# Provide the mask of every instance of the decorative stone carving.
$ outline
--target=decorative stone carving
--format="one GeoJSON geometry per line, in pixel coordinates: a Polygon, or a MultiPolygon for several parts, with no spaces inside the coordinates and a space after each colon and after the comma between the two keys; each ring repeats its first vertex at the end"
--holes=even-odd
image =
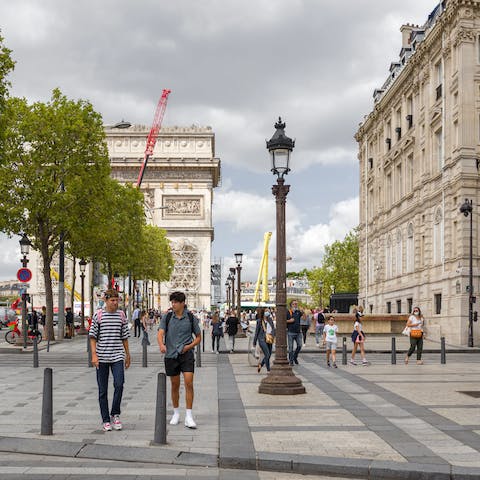
{"type": "Polygon", "coordinates": [[[179,242],[172,242],[171,246],[171,250],[174,261],[174,267],[168,286],[169,290],[173,288],[187,292],[197,292],[199,285],[199,277],[200,255],[197,247],[187,240],[183,240],[179,242]]]}
{"type": "Polygon", "coordinates": [[[171,216],[190,217],[203,217],[202,198],[200,197],[173,197],[163,196],[163,206],[167,207],[164,213],[164,217],[167,218],[171,216]]]}
{"type": "Polygon", "coordinates": [[[476,35],[474,30],[465,28],[459,28],[455,36],[454,40],[454,44],[455,48],[457,46],[461,43],[471,43],[475,42],[476,35]]]}

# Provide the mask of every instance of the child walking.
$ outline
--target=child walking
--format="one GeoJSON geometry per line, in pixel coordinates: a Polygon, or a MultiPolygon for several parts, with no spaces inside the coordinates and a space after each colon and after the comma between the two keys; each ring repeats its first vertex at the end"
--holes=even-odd
{"type": "Polygon", "coordinates": [[[326,346],[326,356],[327,366],[331,368],[330,357],[331,357],[333,367],[337,369],[336,360],[337,336],[338,328],[336,324],[333,316],[328,317],[328,322],[324,329],[323,334],[323,345],[326,346]]]}

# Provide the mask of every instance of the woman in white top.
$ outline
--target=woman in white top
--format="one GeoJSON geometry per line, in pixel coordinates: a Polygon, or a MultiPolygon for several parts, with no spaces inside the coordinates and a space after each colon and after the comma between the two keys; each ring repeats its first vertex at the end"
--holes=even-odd
{"type": "Polygon", "coordinates": [[[414,353],[415,349],[417,350],[417,364],[423,364],[422,357],[423,348],[424,328],[424,318],[419,307],[414,307],[412,313],[409,318],[406,326],[410,328],[410,347],[407,354],[405,358],[405,364],[408,364],[410,356],[414,353]]]}
{"type": "Polygon", "coordinates": [[[369,364],[366,358],[365,350],[364,345],[365,339],[365,335],[363,331],[362,321],[363,313],[363,308],[364,307],[360,306],[354,310],[355,318],[354,329],[352,335],[352,339],[353,345],[350,362],[348,362],[352,365],[356,365],[355,359],[355,355],[357,351],[357,348],[360,348],[360,352],[362,360],[362,365],[367,365],[369,364]]]}

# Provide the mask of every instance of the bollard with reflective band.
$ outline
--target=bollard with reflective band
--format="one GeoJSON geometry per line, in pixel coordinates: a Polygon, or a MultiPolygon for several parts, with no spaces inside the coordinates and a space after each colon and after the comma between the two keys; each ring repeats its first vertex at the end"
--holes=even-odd
{"type": "Polygon", "coordinates": [[[155,428],[153,444],[167,444],[166,418],[167,413],[166,410],[166,377],[165,373],[159,373],[157,379],[157,396],[156,400],[155,423],[155,428]]]}
{"type": "Polygon", "coordinates": [[[347,354],[346,337],[343,337],[342,342],[342,365],[347,365],[347,354]]]}
{"type": "Polygon", "coordinates": [[[392,337],[391,342],[391,363],[392,365],[396,364],[396,338],[394,337],[392,337]]]}
{"type": "Polygon", "coordinates": [[[44,371],[43,396],[42,405],[41,432],[41,435],[53,435],[53,379],[52,377],[53,373],[51,368],[45,368],[44,371]]]}

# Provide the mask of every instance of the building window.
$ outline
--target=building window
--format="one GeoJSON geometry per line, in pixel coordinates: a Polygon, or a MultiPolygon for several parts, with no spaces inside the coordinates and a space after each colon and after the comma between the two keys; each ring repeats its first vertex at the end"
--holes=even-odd
{"type": "Polygon", "coordinates": [[[391,303],[390,301],[386,303],[387,310],[387,314],[388,312],[390,315],[391,311],[391,303]]]}
{"type": "Polygon", "coordinates": [[[443,68],[442,61],[440,61],[435,65],[436,85],[437,85],[436,90],[436,100],[438,100],[443,97],[442,96],[442,92],[443,72],[443,68]]]}
{"type": "Polygon", "coordinates": [[[406,256],[406,270],[408,274],[414,271],[414,228],[412,223],[410,223],[407,228],[407,233],[406,256]]]}
{"type": "Polygon", "coordinates": [[[373,313],[373,304],[370,304],[369,307],[369,313],[373,313]]]}
{"type": "Polygon", "coordinates": [[[413,299],[411,298],[407,298],[407,313],[411,313],[413,309],[413,299]]]}
{"type": "Polygon", "coordinates": [[[451,257],[456,257],[457,255],[457,221],[453,221],[452,224],[452,248],[451,257]]]}
{"type": "Polygon", "coordinates": [[[413,153],[412,155],[408,156],[406,164],[407,171],[406,172],[406,191],[407,193],[411,193],[413,191],[414,177],[413,157],[413,153]]]}
{"type": "Polygon", "coordinates": [[[389,172],[386,176],[386,181],[385,196],[386,196],[385,200],[386,206],[387,208],[391,207],[392,203],[392,176],[389,172]]]}
{"type": "Polygon", "coordinates": [[[435,314],[439,315],[441,314],[442,302],[442,294],[440,293],[436,293],[438,294],[434,294],[434,304],[435,314]]]}
{"type": "Polygon", "coordinates": [[[444,254],[443,250],[444,246],[443,237],[443,214],[442,210],[439,206],[435,212],[434,218],[433,239],[433,258],[434,264],[438,264],[442,263],[444,254]]]}
{"type": "Polygon", "coordinates": [[[396,240],[396,259],[395,257],[396,263],[396,275],[401,275],[403,272],[402,263],[402,235],[400,230],[397,231],[396,240]]]}
{"type": "Polygon", "coordinates": [[[396,166],[395,177],[396,175],[395,181],[396,185],[395,192],[395,201],[396,201],[400,200],[403,196],[403,183],[402,164],[400,163],[396,166]]]}
{"type": "Polygon", "coordinates": [[[396,302],[397,306],[397,314],[401,314],[401,300],[397,300],[396,302]]]}
{"type": "Polygon", "coordinates": [[[444,165],[443,146],[442,129],[441,128],[435,132],[435,136],[434,141],[435,142],[434,149],[437,159],[438,169],[440,170],[442,169],[444,165]]]}
{"type": "Polygon", "coordinates": [[[386,278],[391,278],[392,276],[392,253],[391,236],[388,236],[387,240],[386,251],[386,278]]]}

